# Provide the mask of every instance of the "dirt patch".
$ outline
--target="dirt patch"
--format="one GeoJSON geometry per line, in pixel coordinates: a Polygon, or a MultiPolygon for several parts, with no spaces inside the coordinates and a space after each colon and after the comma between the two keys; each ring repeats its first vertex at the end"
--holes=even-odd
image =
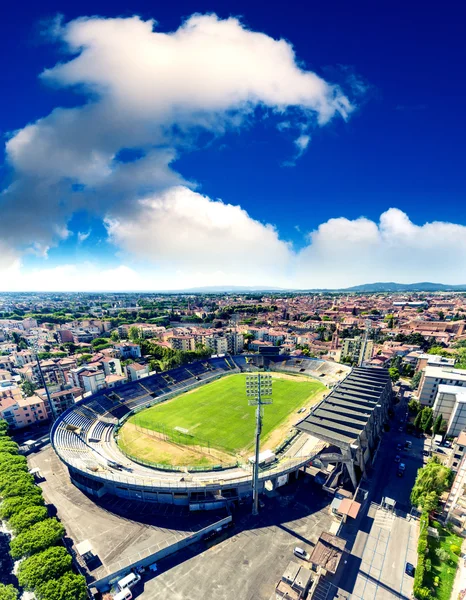
{"type": "Polygon", "coordinates": [[[203,452],[184,445],[178,445],[168,441],[160,439],[144,433],[132,423],[127,423],[120,429],[118,443],[124,451],[136,457],[156,463],[168,466],[212,466],[220,464],[230,464],[234,461],[233,457],[214,449],[203,452]]]}

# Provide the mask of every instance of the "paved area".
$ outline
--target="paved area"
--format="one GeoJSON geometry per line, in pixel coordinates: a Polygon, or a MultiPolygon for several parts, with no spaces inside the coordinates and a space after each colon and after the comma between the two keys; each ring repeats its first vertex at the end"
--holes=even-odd
{"type": "Polygon", "coordinates": [[[31,467],[39,467],[41,474],[45,479],[41,484],[47,503],[56,507],[57,515],[65,527],[70,544],[77,544],[85,540],[90,540],[97,558],[86,566],[89,581],[96,580],[108,573],[113,572],[147,554],[174,542],[225,516],[225,513],[202,513],[190,514],[185,507],[139,503],[113,497],[105,498],[97,503],[70,483],[67,471],[50,446],[37,454],[31,454],[28,458],[31,467]]]}
{"type": "Polygon", "coordinates": [[[290,560],[294,559],[293,548],[297,545],[310,552],[321,532],[329,529],[331,521],[328,511],[329,499],[308,476],[289,486],[282,487],[275,497],[265,499],[265,505],[257,521],[244,511],[234,515],[235,527],[232,536],[209,547],[201,543],[160,562],[158,575],[154,579],[145,582],[142,598],[147,599],[200,600],[268,600],[275,597],[274,588],[290,560]]]}

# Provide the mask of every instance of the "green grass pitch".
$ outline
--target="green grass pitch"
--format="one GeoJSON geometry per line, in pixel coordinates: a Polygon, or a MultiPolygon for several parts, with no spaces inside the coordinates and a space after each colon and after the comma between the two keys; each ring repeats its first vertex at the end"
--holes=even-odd
{"type": "MultiPolygon", "coordinates": [[[[154,431],[171,431],[177,427],[189,430],[190,436],[176,436],[178,442],[184,438],[186,445],[197,443],[204,446],[207,440],[211,446],[235,454],[252,446],[255,428],[255,407],[248,405],[245,389],[245,375],[238,374],[223,378],[165,402],[147,409],[130,417],[129,422],[154,431]]],[[[265,441],[270,433],[282,424],[292,412],[309,403],[314,396],[326,388],[319,381],[305,381],[281,378],[277,374],[273,379],[273,404],[265,407],[261,440],[265,441]]]]}

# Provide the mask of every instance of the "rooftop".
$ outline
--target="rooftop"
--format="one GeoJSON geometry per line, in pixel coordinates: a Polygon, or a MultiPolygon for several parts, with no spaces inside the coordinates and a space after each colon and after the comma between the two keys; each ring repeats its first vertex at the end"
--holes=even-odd
{"type": "Polygon", "coordinates": [[[326,569],[329,572],[335,574],[346,546],[345,540],[326,532],[322,532],[314,548],[310,558],[310,562],[321,567],[326,569]]]}

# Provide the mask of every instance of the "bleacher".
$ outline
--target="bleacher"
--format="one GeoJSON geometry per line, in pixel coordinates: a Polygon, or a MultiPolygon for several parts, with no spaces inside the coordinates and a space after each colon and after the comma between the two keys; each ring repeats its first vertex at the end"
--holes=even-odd
{"type": "Polygon", "coordinates": [[[56,424],[53,435],[54,445],[62,457],[72,460],[78,458],[84,464],[94,465],[98,462],[102,462],[94,450],[110,442],[114,425],[101,419],[115,418],[119,420],[141,406],[150,404],[154,398],[161,400],[196,384],[222,375],[228,372],[237,372],[239,369],[233,358],[225,356],[207,359],[144,378],[140,381],[127,383],[111,389],[104,389],[81,401],[72,409],[66,412],[56,424]]]}

